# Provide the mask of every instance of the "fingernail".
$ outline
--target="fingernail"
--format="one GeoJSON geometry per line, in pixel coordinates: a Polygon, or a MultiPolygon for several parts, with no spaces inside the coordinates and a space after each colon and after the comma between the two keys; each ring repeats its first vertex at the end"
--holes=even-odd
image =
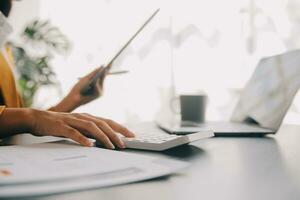
{"type": "Polygon", "coordinates": [[[93,146],[93,142],[92,142],[88,140],[84,143],[86,143],[86,146],[91,147],[93,146]]]}
{"type": "Polygon", "coordinates": [[[126,148],[125,144],[121,139],[120,142],[121,148],[126,148]]]}
{"type": "Polygon", "coordinates": [[[110,148],[113,149],[115,149],[115,146],[112,144],[110,144],[110,148]]]}
{"type": "Polygon", "coordinates": [[[136,135],[132,132],[130,132],[131,136],[134,137],[136,135]]]}

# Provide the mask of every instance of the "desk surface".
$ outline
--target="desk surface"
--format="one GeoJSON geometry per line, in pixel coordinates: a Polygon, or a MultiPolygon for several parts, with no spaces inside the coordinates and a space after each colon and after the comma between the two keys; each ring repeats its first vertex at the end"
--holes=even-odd
{"type": "Polygon", "coordinates": [[[44,197],[38,199],[49,200],[72,200],[93,199],[118,200],[122,199],[141,200],[165,199],[170,200],[195,199],[215,199],[246,200],[250,199],[295,200],[300,200],[300,126],[291,125],[287,125],[282,127],[276,135],[262,138],[213,138],[196,142],[190,145],[180,147],[161,153],[143,152],[130,150],[126,150],[127,152],[138,153],[144,153],[154,155],[158,157],[163,156],[188,161],[192,163],[191,167],[177,174],[167,177],[131,184],[111,187],[63,194],[44,197]]]}

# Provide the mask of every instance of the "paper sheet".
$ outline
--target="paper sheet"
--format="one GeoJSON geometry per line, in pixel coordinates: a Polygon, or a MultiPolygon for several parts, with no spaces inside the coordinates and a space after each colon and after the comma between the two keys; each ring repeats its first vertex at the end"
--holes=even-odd
{"type": "Polygon", "coordinates": [[[258,122],[261,126],[275,130],[277,130],[281,124],[300,86],[300,49],[283,54],[266,58],[261,60],[249,81],[243,91],[240,99],[233,113],[232,120],[235,121],[244,121],[248,116],[258,122]]]}
{"type": "Polygon", "coordinates": [[[55,143],[49,143],[18,146],[14,146],[0,147],[0,198],[6,197],[35,196],[90,188],[94,188],[108,186],[133,182],[170,174],[189,165],[188,163],[174,160],[164,159],[159,159],[152,157],[133,154],[110,150],[95,148],[82,147],[73,143],[57,142],[55,143]]]}

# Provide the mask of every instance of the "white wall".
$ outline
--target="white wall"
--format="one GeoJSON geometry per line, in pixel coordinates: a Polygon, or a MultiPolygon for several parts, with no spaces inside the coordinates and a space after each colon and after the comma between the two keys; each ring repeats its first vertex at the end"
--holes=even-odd
{"type": "MultiPolygon", "coordinates": [[[[86,0],[82,1],[60,0],[26,0],[16,3],[11,17],[17,33],[23,27],[23,23],[37,15],[45,19],[49,19],[67,35],[73,43],[73,50],[67,58],[57,57],[53,63],[59,79],[62,84],[62,93],[66,94],[78,78],[82,76],[100,64],[105,64],[121,45],[149,15],[157,7],[161,7],[161,12],[148,28],[143,32],[117,64],[118,67],[132,70],[129,75],[109,77],[105,85],[105,96],[79,109],[80,112],[88,112],[96,115],[107,116],[122,122],[139,119],[148,120],[153,119],[159,109],[161,102],[161,91],[170,86],[170,67],[172,63],[175,69],[176,88],[178,93],[183,93],[192,90],[204,90],[210,95],[210,103],[208,115],[208,119],[223,119],[229,116],[234,101],[233,90],[242,88],[254,69],[256,64],[260,58],[300,47],[300,41],[297,30],[299,18],[295,9],[299,7],[300,0],[231,0],[227,1],[211,0],[164,0],[86,0]],[[171,57],[170,16],[172,16],[172,28],[174,51],[173,61],[171,57]]],[[[39,102],[48,105],[55,103],[58,99],[57,95],[45,91],[40,94],[39,102]]],[[[299,122],[299,114],[296,103],[293,107],[291,121],[299,122]]]]}

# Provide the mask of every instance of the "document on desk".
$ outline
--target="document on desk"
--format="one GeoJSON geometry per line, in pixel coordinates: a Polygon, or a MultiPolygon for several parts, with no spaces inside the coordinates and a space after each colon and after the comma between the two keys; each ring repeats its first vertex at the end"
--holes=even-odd
{"type": "Polygon", "coordinates": [[[70,142],[57,142],[55,143],[48,143],[18,146],[12,146],[0,147],[0,198],[15,197],[35,196],[87,189],[105,187],[139,181],[167,175],[175,172],[188,166],[188,163],[180,161],[168,159],[160,159],[148,156],[138,155],[124,152],[109,150],[93,147],[83,147],[70,142]]]}

